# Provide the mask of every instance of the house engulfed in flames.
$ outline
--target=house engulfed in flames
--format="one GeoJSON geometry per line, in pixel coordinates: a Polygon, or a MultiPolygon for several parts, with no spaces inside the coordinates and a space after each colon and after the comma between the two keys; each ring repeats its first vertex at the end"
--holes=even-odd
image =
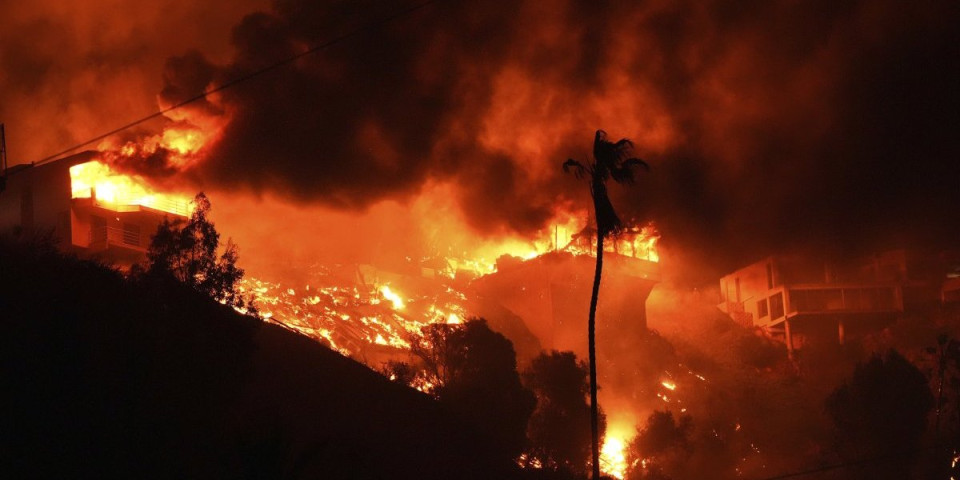
{"type": "Polygon", "coordinates": [[[0,195],[0,233],[8,234],[48,236],[61,249],[85,257],[96,257],[121,266],[128,266],[143,259],[151,238],[164,218],[187,218],[192,208],[188,197],[156,193],[147,187],[147,183],[138,177],[116,173],[105,163],[98,159],[98,152],[85,152],[41,165],[16,165],[5,170],[6,188],[0,195]]]}
{"type": "MultiPolygon", "coordinates": [[[[525,261],[511,260],[498,262],[496,273],[477,278],[471,285],[479,298],[493,299],[512,313],[523,319],[530,330],[547,350],[571,350],[582,356],[586,355],[583,326],[589,303],[595,267],[594,253],[596,241],[582,240],[594,234],[595,230],[578,236],[564,249],[547,253],[525,261]]],[[[603,300],[597,309],[600,326],[609,325],[621,334],[645,330],[647,326],[646,315],[646,301],[652,289],[660,280],[660,270],[655,247],[656,234],[648,229],[637,228],[625,232],[611,241],[604,257],[604,277],[608,279],[603,286],[603,300]]]]}

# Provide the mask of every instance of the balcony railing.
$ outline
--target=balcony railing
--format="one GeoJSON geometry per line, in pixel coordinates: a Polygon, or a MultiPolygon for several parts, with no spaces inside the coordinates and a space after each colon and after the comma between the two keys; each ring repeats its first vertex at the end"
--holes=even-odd
{"type": "Polygon", "coordinates": [[[787,286],[789,313],[830,313],[837,312],[856,313],[887,312],[901,310],[901,304],[896,286],[876,285],[871,285],[801,286],[787,286]]]}
{"type": "Polygon", "coordinates": [[[97,197],[95,189],[86,189],[73,192],[73,199],[86,199],[94,206],[118,212],[135,211],[145,208],[156,210],[188,218],[192,214],[191,202],[187,200],[179,200],[175,197],[162,195],[148,196],[116,195],[110,200],[97,197]]]}
{"type": "Polygon", "coordinates": [[[765,311],[757,306],[757,324],[774,324],[792,316],[810,314],[881,314],[902,311],[902,297],[899,287],[892,285],[862,284],[802,284],[782,286],[769,290],[757,300],[748,299],[741,303],[727,302],[725,311],[733,318],[745,311],[744,305],[753,305],[747,302],[765,302],[766,315],[761,315],[765,311]]]}
{"type": "Polygon", "coordinates": [[[141,235],[139,228],[121,228],[102,226],[100,227],[92,227],[90,231],[89,248],[96,249],[105,249],[110,246],[120,246],[146,252],[147,244],[143,235],[141,235]]]}

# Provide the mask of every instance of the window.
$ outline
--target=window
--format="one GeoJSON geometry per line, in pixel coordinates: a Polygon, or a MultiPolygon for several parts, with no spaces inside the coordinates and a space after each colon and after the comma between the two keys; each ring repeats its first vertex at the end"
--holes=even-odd
{"type": "Polygon", "coordinates": [[[769,300],[770,304],[769,305],[770,314],[771,318],[776,319],[784,316],[784,312],[783,293],[781,292],[770,297],[769,300]]]}
{"type": "Polygon", "coordinates": [[[758,318],[762,318],[767,317],[769,313],[768,310],[768,304],[767,299],[762,299],[757,302],[757,306],[758,318]]]}
{"type": "Polygon", "coordinates": [[[843,294],[841,289],[831,288],[822,288],[820,289],[802,289],[790,290],[791,305],[795,311],[806,312],[816,312],[836,310],[842,310],[846,308],[843,294]]]}

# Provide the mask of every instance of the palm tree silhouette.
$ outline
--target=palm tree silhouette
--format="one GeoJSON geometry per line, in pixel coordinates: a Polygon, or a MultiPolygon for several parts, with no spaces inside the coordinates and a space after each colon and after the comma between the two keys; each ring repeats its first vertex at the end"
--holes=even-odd
{"type": "Polygon", "coordinates": [[[599,129],[595,135],[593,150],[594,163],[587,165],[570,158],[562,164],[564,172],[574,174],[578,179],[589,175],[591,196],[593,200],[597,231],[596,266],[591,298],[588,323],[592,451],[592,474],[594,480],[600,480],[599,461],[599,436],[595,331],[596,312],[603,264],[603,241],[606,236],[619,234],[623,226],[612,205],[607,192],[606,181],[611,178],[618,183],[632,183],[634,179],[633,168],[639,166],[649,171],[649,165],[642,160],[630,156],[634,147],[631,141],[624,138],[614,143],[607,140],[605,131],[599,129]]]}

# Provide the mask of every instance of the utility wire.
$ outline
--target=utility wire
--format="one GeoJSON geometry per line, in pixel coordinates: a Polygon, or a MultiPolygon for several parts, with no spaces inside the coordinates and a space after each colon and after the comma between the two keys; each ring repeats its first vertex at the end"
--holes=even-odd
{"type": "Polygon", "coordinates": [[[209,95],[225,90],[246,81],[277,69],[304,57],[328,48],[348,39],[362,34],[413,13],[439,1],[440,0],[430,0],[414,5],[377,21],[365,25],[294,55],[232,79],[222,84],[173,105],[131,122],[66,149],[31,163],[36,166],[57,159],[61,156],[121,132],[125,130],[156,118],[194,102],[205,98],[209,95]]]}

